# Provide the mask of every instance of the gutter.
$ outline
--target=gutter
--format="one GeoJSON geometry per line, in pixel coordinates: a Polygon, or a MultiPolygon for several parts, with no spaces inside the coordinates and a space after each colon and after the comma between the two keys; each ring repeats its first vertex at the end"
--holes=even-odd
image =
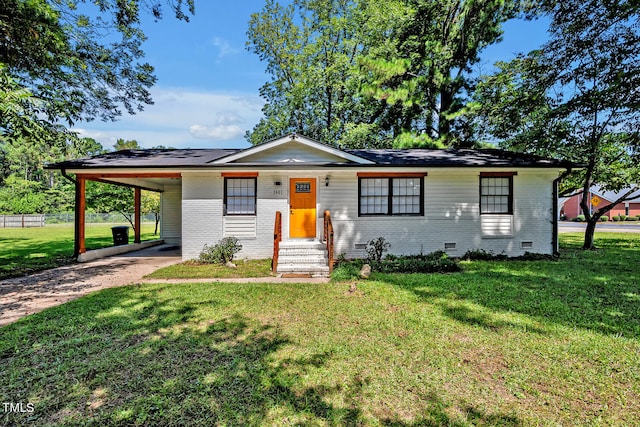
{"type": "Polygon", "coordinates": [[[63,177],[70,181],[74,184],[77,184],[77,181],[73,178],[67,174],[66,169],[61,169],[61,173],[63,177]]]}

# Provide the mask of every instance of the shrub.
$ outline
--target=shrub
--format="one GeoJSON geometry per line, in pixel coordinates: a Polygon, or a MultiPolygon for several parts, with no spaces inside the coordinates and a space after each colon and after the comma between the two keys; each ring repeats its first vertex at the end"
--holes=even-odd
{"type": "Polygon", "coordinates": [[[627,219],[627,215],[623,215],[619,214],[618,216],[620,221],[626,221],[627,219]]]}
{"type": "Polygon", "coordinates": [[[583,215],[579,215],[571,220],[574,222],[584,222],[585,220],[585,216],[583,215]]]}
{"type": "Polygon", "coordinates": [[[601,216],[599,220],[599,221],[603,222],[607,222],[609,221],[609,217],[607,216],[601,216]]]}
{"type": "Polygon", "coordinates": [[[621,221],[620,220],[620,218],[618,216],[614,216],[610,219],[615,222],[621,221]]]}
{"type": "Polygon", "coordinates": [[[480,261],[501,260],[505,260],[509,257],[503,254],[499,255],[495,255],[493,252],[487,251],[483,249],[477,249],[475,250],[468,250],[462,257],[462,259],[470,261],[480,261]]]}
{"type": "Polygon", "coordinates": [[[385,252],[387,252],[391,245],[384,237],[378,237],[377,239],[373,239],[368,241],[365,248],[366,258],[371,261],[375,261],[380,262],[385,252]]]}
{"type": "Polygon", "coordinates": [[[461,270],[460,266],[456,260],[451,258],[443,251],[437,251],[430,254],[422,255],[387,256],[384,260],[378,261],[371,261],[370,264],[374,271],[386,273],[444,273],[457,272],[461,270]]]}
{"type": "Polygon", "coordinates": [[[636,221],[638,220],[638,216],[628,216],[626,219],[626,221],[636,221]]]}
{"type": "Polygon", "coordinates": [[[217,263],[222,264],[232,261],[235,254],[242,249],[242,245],[238,245],[238,239],[234,237],[225,237],[219,241],[216,245],[210,246],[205,244],[199,256],[199,261],[204,263],[217,264],[217,263]]]}
{"type": "Polygon", "coordinates": [[[556,260],[559,258],[555,255],[534,253],[530,252],[526,252],[522,255],[514,257],[510,257],[504,254],[499,254],[497,255],[491,252],[488,252],[482,249],[470,250],[463,255],[462,259],[470,261],[542,261],[556,260]]]}

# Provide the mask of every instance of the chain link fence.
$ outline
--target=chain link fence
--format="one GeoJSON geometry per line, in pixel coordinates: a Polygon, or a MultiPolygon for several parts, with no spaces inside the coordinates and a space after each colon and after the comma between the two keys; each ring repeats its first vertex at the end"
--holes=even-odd
{"type": "MultiPolygon", "coordinates": [[[[74,223],[75,217],[74,212],[69,213],[47,214],[31,214],[9,215],[0,215],[0,228],[19,228],[42,227],[49,225],[70,225],[74,223]]],[[[122,214],[118,213],[85,213],[85,221],[88,227],[92,224],[129,224],[122,214]]],[[[155,214],[147,214],[141,216],[141,222],[155,222],[155,214]]]]}
{"type": "MultiPolygon", "coordinates": [[[[121,213],[85,213],[85,222],[88,224],[99,224],[122,223],[129,223],[121,213]]],[[[45,214],[45,222],[47,225],[52,224],[73,224],[75,219],[74,212],[69,213],[49,214],[45,214]]],[[[155,215],[151,213],[152,214],[141,215],[141,222],[155,222],[155,215]]],[[[133,216],[132,212],[131,216],[133,216]]]]}

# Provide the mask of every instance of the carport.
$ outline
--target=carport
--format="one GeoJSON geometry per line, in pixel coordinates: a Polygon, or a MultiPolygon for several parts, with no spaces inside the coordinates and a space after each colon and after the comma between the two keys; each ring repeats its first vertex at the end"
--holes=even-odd
{"type": "Polygon", "coordinates": [[[161,173],[157,172],[151,173],[118,173],[84,174],[80,173],[76,174],[75,179],[68,176],[63,169],[63,175],[75,183],[75,227],[74,256],[77,257],[86,252],[86,246],[85,242],[86,228],[85,216],[86,208],[86,183],[88,180],[129,187],[133,188],[134,192],[134,244],[141,244],[141,191],[144,190],[163,193],[163,185],[162,180],[171,179],[180,179],[180,173],[161,173]]]}

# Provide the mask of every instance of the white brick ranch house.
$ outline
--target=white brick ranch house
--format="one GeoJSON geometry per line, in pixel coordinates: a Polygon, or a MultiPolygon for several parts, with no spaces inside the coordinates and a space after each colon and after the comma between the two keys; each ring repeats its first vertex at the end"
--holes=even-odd
{"type": "MultiPolygon", "coordinates": [[[[366,241],[382,236],[391,243],[390,254],[416,254],[444,250],[452,256],[461,256],[469,249],[480,249],[515,256],[528,252],[550,254],[557,251],[557,184],[560,174],[575,166],[568,162],[496,150],[366,149],[338,149],[295,134],[246,149],[174,149],[128,150],[49,165],[50,169],[60,169],[68,177],[73,173],[77,191],[77,240],[83,240],[84,182],[91,179],[135,187],[137,200],[141,189],[161,192],[161,237],[165,242],[181,246],[183,260],[196,258],[205,244],[213,244],[226,236],[237,236],[243,248],[237,257],[266,258],[274,257],[274,231],[281,230],[280,269],[296,260],[286,260],[281,248],[298,244],[325,247],[325,213],[329,213],[334,237],[334,256],[361,257],[366,241]],[[280,229],[276,223],[277,211],[281,213],[280,229]]],[[[77,252],[82,253],[84,244],[76,242],[77,252]]]]}

